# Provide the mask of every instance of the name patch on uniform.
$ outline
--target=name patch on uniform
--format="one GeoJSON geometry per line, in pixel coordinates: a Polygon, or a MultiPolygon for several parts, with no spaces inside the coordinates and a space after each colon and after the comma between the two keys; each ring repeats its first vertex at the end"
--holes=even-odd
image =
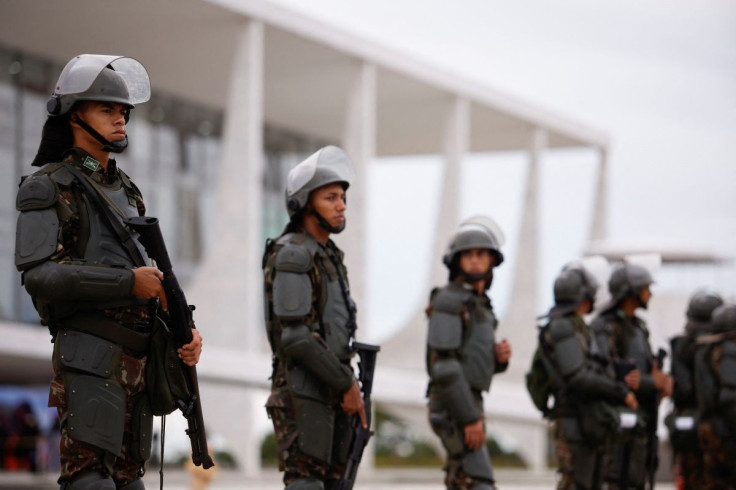
{"type": "Polygon", "coordinates": [[[93,172],[95,171],[99,168],[100,164],[98,161],[93,158],[89,156],[87,156],[84,161],[82,165],[84,167],[92,171],[93,172]]]}

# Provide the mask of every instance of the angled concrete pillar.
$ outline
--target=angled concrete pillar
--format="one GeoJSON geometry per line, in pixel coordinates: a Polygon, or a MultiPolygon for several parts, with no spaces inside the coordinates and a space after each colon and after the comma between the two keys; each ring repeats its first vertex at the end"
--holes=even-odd
{"type": "Polygon", "coordinates": [[[607,234],[607,216],[608,194],[607,182],[608,174],[608,153],[606,148],[600,147],[599,152],[600,158],[598,178],[595,199],[593,219],[591,225],[589,241],[597,241],[605,239],[607,234]]]}
{"type": "MultiPolygon", "coordinates": [[[[536,344],[536,316],[541,313],[538,296],[539,220],[539,167],[543,152],[547,147],[548,134],[544,130],[536,128],[530,133],[529,152],[529,167],[524,202],[519,244],[517,251],[507,250],[508,255],[516,253],[514,281],[510,305],[500,324],[497,336],[508,339],[512,346],[513,354],[508,370],[504,377],[506,381],[523,383],[525,374],[529,367],[536,344]]],[[[539,434],[535,437],[527,439],[528,443],[534,445],[535,457],[531,457],[529,463],[536,469],[546,461],[546,444],[538,442],[546,440],[545,428],[538,428],[539,434]]]]}
{"type": "MultiPolygon", "coordinates": [[[[258,350],[264,343],[262,284],[260,258],[262,254],[261,224],[262,167],[264,27],[260,21],[245,21],[240,33],[231,66],[230,80],[224,125],[223,150],[217,194],[218,199],[214,237],[189,289],[189,300],[197,305],[195,319],[202,329],[205,345],[201,362],[207,363],[207,345],[212,344],[246,353],[258,350]]],[[[203,407],[209,434],[217,433],[226,438],[229,448],[234,452],[242,471],[251,475],[260,472],[259,442],[253,430],[252,396],[246,389],[223,387],[207,383],[202,386],[203,407]],[[212,403],[226,398],[228,403],[212,403]]]]}
{"type": "Polygon", "coordinates": [[[347,225],[345,232],[341,235],[333,238],[346,253],[345,260],[350,276],[351,294],[358,306],[358,323],[361,328],[358,332],[358,338],[365,340],[367,333],[365,329],[365,264],[366,260],[365,239],[367,222],[366,218],[365,197],[367,167],[376,156],[376,65],[361,62],[355,69],[349,90],[345,112],[344,134],[341,143],[355,165],[356,176],[347,193],[348,198],[347,225]]]}
{"type": "Polygon", "coordinates": [[[440,194],[441,202],[436,223],[434,252],[432,256],[432,284],[439,285],[446,282],[448,271],[442,263],[442,258],[451,235],[461,219],[460,212],[460,189],[462,173],[462,159],[469,150],[470,134],[470,104],[468,100],[463,98],[455,98],[449,107],[445,121],[443,153],[445,162],[440,194]]]}
{"type": "Polygon", "coordinates": [[[508,338],[512,344],[513,356],[507,374],[521,380],[529,365],[536,343],[530,339],[536,336],[536,316],[541,313],[538,301],[539,236],[539,166],[543,151],[547,146],[547,132],[540,129],[534,129],[530,135],[529,152],[529,166],[524,201],[519,243],[516,251],[508,250],[507,254],[516,254],[515,260],[514,283],[509,307],[500,324],[499,335],[508,338]]]}

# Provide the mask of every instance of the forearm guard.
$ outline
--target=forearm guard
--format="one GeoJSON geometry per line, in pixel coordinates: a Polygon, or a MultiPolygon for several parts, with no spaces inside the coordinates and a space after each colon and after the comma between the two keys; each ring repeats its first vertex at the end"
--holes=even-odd
{"type": "Polygon", "coordinates": [[[284,354],[291,360],[307,369],[324,383],[337,392],[342,393],[348,390],[355,381],[354,376],[338,359],[310,330],[306,325],[301,324],[284,328],[281,335],[281,344],[284,354]]]}
{"type": "Polygon", "coordinates": [[[463,426],[476,421],[481,417],[479,412],[468,382],[465,380],[462,367],[458,360],[453,358],[437,360],[432,367],[430,372],[432,382],[440,388],[444,407],[448,410],[450,417],[463,426]]]}
{"type": "Polygon", "coordinates": [[[24,284],[27,291],[32,297],[47,301],[103,301],[130,298],[135,280],[132,270],[118,267],[95,266],[47,261],[42,264],[30,269],[24,273],[24,284]]]}

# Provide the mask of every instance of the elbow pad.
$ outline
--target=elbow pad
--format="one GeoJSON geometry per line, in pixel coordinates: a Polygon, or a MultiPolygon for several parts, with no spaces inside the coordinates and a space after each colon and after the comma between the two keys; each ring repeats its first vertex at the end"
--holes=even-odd
{"type": "Polygon", "coordinates": [[[307,326],[303,324],[284,328],[281,335],[281,344],[284,354],[311,372],[336,392],[342,393],[351,387],[354,382],[354,377],[330,350],[313,335],[307,326]]]}
{"type": "Polygon", "coordinates": [[[27,292],[33,297],[48,301],[101,301],[130,298],[135,280],[132,270],[123,268],[72,264],[68,263],[64,264],[49,261],[28,270],[24,274],[24,282],[27,292]]]}
{"type": "Polygon", "coordinates": [[[476,403],[469,386],[463,375],[463,370],[461,364],[454,358],[441,359],[434,363],[431,370],[431,374],[432,382],[441,388],[442,398],[443,404],[448,411],[452,419],[462,425],[466,425],[479,419],[480,415],[476,403]]]}

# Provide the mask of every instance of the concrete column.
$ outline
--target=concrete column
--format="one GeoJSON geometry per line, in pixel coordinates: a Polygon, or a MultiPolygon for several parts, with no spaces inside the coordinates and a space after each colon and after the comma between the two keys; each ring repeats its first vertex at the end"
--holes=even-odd
{"type": "MultiPolygon", "coordinates": [[[[358,340],[365,341],[367,336],[365,316],[366,304],[365,286],[366,280],[366,257],[365,236],[367,232],[366,205],[366,191],[367,167],[376,156],[376,111],[377,72],[375,64],[361,62],[355,70],[348,93],[343,137],[341,143],[355,165],[356,175],[348,190],[348,215],[346,231],[340,237],[332,237],[345,252],[345,262],[349,272],[351,292],[353,298],[358,306],[358,320],[359,329],[356,335],[358,340]]],[[[374,443],[370,442],[364,453],[360,468],[362,474],[372,472],[375,468],[374,443]]]]}
{"type": "Polygon", "coordinates": [[[469,100],[457,97],[453,100],[450,106],[445,120],[444,137],[444,149],[445,164],[442,185],[440,190],[441,202],[437,219],[437,227],[435,231],[435,240],[434,253],[432,257],[432,284],[441,284],[446,282],[448,271],[442,262],[442,257],[451,236],[460,221],[460,188],[462,172],[462,159],[469,150],[470,140],[470,105],[469,100]]]}
{"type": "MultiPolygon", "coordinates": [[[[513,290],[508,310],[501,320],[497,335],[502,338],[507,338],[512,345],[513,355],[507,372],[504,376],[506,381],[523,383],[525,374],[529,367],[536,344],[536,316],[541,312],[538,300],[538,281],[539,213],[538,209],[539,181],[539,166],[543,151],[547,146],[548,133],[544,130],[535,128],[530,135],[529,152],[530,158],[518,251],[507,250],[507,254],[516,254],[513,290]]],[[[546,455],[540,454],[530,462],[545,461],[546,455]]],[[[543,444],[536,447],[539,452],[546,449],[543,444]]]]}
{"type": "Polygon", "coordinates": [[[608,190],[607,186],[608,180],[608,153],[607,148],[601,147],[599,150],[600,158],[598,178],[595,200],[593,220],[592,220],[589,239],[591,242],[605,239],[607,234],[607,218],[608,190]]]}
{"type": "Polygon", "coordinates": [[[358,323],[362,328],[357,334],[360,339],[365,339],[367,333],[365,329],[365,264],[366,260],[365,239],[367,222],[366,218],[365,193],[367,174],[367,167],[376,155],[376,66],[368,63],[360,63],[356,68],[349,90],[345,112],[345,121],[342,145],[354,163],[356,175],[347,193],[348,198],[347,225],[345,232],[341,235],[333,238],[346,253],[345,260],[350,276],[351,294],[358,306],[358,323]]]}
{"type": "MultiPolygon", "coordinates": [[[[263,146],[263,93],[264,27],[260,21],[247,20],[244,24],[238,38],[234,56],[230,62],[231,70],[224,126],[223,149],[217,195],[218,199],[214,237],[189,289],[189,300],[196,305],[195,318],[202,331],[205,343],[240,351],[245,354],[259,349],[263,344],[262,285],[260,258],[262,254],[261,217],[263,146]]],[[[203,388],[203,407],[209,434],[217,433],[224,436],[244,472],[253,475],[260,471],[259,443],[253,430],[253,413],[250,393],[241,387],[228,390],[226,397],[214,398],[220,388],[206,384],[203,388]],[[226,399],[227,403],[213,403],[218,399],[226,399]]],[[[207,362],[207,348],[203,352],[202,362],[207,362]]]]}

